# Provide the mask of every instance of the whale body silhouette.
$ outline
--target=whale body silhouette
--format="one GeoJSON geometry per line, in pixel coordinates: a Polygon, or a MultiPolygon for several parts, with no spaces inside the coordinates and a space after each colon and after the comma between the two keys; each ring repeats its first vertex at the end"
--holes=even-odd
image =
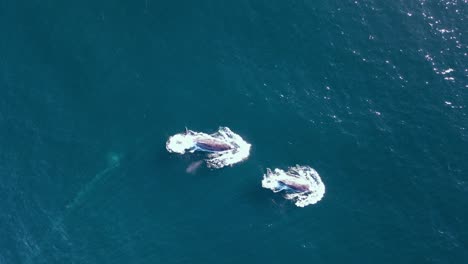
{"type": "Polygon", "coordinates": [[[279,191],[281,191],[283,190],[287,192],[296,193],[306,192],[310,191],[310,186],[305,184],[301,184],[296,182],[285,180],[280,180],[279,182],[278,180],[279,187],[279,191]]]}
{"type": "Polygon", "coordinates": [[[222,141],[214,139],[208,138],[200,138],[196,140],[196,146],[200,151],[213,152],[219,152],[233,149],[233,146],[222,141]]]}

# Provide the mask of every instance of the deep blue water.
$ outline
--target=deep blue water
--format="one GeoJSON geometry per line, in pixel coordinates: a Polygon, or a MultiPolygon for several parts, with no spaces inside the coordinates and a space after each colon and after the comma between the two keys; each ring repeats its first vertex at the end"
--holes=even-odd
{"type": "Polygon", "coordinates": [[[426,263],[465,263],[468,259],[468,81],[467,4],[466,0],[356,1],[154,1],[39,1],[5,0],[0,3],[0,257],[0,263],[426,263]],[[253,145],[250,158],[239,165],[218,170],[200,169],[193,175],[185,172],[194,157],[168,154],[163,145],[169,136],[184,130],[185,125],[194,131],[215,132],[218,126],[228,126],[253,145]],[[319,172],[328,190],[321,202],[301,209],[260,186],[266,168],[284,168],[297,164],[310,165],[319,172]]]}

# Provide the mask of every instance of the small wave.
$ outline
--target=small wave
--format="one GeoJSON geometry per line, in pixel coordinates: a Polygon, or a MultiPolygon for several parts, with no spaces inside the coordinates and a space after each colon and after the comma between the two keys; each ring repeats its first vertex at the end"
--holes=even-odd
{"type": "Polygon", "coordinates": [[[245,141],[240,136],[233,132],[227,127],[220,127],[216,133],[210,134],[192,131],[187,129],[185,133],[180,133],[170,137],[166,143],[166,149],[172,153],[184,154],[188,152],[192,153],[197,151],[207,153],[206,163],[209,168],[220,168],[233,165],[247,159],[250,154],[250,149],[251,145],[245,141]]]}
{"type": "Polygon", "coordinates": [[[283,195],[286,199],[295,201],[295,206],[302,207],[319,202],[323,197],[325,193],[325,187],[318,173],[312,168],[308,166],[302,166],[296,165],[295,167],[291,167],[286,171],[279,169],[272,170],[268,169],[262,180],[262,187],[271,190],[276,193],[283,191],[283,195]]]}

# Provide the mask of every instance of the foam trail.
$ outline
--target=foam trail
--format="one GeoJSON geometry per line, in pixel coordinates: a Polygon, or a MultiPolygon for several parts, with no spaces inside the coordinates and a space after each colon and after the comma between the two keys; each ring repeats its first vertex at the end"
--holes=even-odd
{"type": "Polygon", "coordinates": [[[109,152],[106,157],[107,159],[107,167],[102,170],[95,175],[92,180],[85,184],[75,196],[70,203],[66,205],[66,209],[63,215],[66,215],[75,209],[75,208],[83,203],[85,198],[89,193],[95,189],[97,184],[101,181],[105,179],[112,171],[122,166],[123,161],[128,165],[133,162],[153,148],[154,146],[148,145],[149,140],[153,135],[155,133],[155,129],[146,131],[148,132],[144,135],[137,139],[134,149],[135,151],[124,154],[116,152],[109,152]],[[134,153],[131,155],[128,153],[134,153]]]}
{"type": "MultiPolygon", "coordinates": [[[[64,224],[71,212],[84,203],[86,198],[92,191],[96,191],[98,183],[111,175],[111,172],[121,167],[123,162],[128,165],[138,160],[142,156],[146,154],[155,147],[148,143],[153,136],[157,128],[146,131],[148,132],[144,135],[138,138],[134,147],[134,152],[128,152],[125,155],[113,152],[108,153],[107,158],[108,165],[93,177],[92,180],[85,184],[74,197],[71,202],[66,205],[64,211],[58,218],[54,219],[51,225],[47,229],[39,244],[40,247],[43,248],[43,244],[48,242],[52,235],[58,232],[61,234],[66,234],[64,224]],[[132,155],[128,155],[128,153],[133,153],[132,155]]],[[[42,251],[37,255],[33,259],[41,259],[42,251]]]]}
{"type": "Polygon", "coordinates": [[[279,169],[272,170],[268,169],[262,180],[262,187],[272,190],[274,192],[283,192],[283,195],[286,199],[295,201],[295,206],[302,207],[319,202],[323,197],[325,193],[325,187],[318,173],[312,168],[308,166],[302,166],[296,165],[295,167],[291,167],[286,171],[279,169]]]}
{"type": "Polygon", "coordinates": [[[221,168],[225,166],[231,166],[242,161],[247,159],[250,154],[250,149],[251,145],[245,141],[240,136],[233,132],[227,127],[220,127],[217,132],[210,135],[209,134],[188,130],[184,133],[180,133],[170,137],[166,143],[166,149],[172,153],[185,154],[187,151],[192,153],[196,151],[207,153],[206,163],[209,168],[221,168]]]}
{"type": "Polygon", "coordinates": [[[92,180],[85,184],[85,186],[79,191],[71,202],[67,205],[66,206],[67,210],[72,210],[81,204],[88,193],[92,191],[95,185],[100,181],[112,171],[120,166],[121,155],[120,155],[113,153],[109,153],[108,156],[108,167],[107,167],[95,175],[92,179],[92,180]]]}
{"type": "MultiPolygon", "coordinates": [[[[40,247],[50,239],[52,235],[58,233],[66,239],[66,232],[64,228],[64,222],[69,213],[74,210],[84,202],[88,194],[93,191],[97,184],[99,182],[109,175],[109,173],[120,166],[120,161],[122,156],[111,152],[108,155],[108,167],[107,167],[95,175],[92,180],[85,184],[75,196],[71,202],[66,205],[63,214],[57,218],[52,220],[51,224],[39,244],[40,247]]],[[[42,251],[33,257],[36,259],[42,257],[42,251]]]]}

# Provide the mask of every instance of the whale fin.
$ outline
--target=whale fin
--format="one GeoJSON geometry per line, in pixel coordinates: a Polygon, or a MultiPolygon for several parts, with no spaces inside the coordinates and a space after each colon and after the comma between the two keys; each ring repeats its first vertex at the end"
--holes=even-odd
{"type": "Polygon", "coordinates": [[[286,191],[288,191],[292,189],[284,183],[285,182],[279,181],[276,183],[278,184],[275,188],[275,192],[286,191]]]}
{"type": "Polygon", "coordinates": [[[196,145],[192,147],[187,150],[188,152],[193,153],[198,150],[199,150],[199,149],[196,145]]]}

